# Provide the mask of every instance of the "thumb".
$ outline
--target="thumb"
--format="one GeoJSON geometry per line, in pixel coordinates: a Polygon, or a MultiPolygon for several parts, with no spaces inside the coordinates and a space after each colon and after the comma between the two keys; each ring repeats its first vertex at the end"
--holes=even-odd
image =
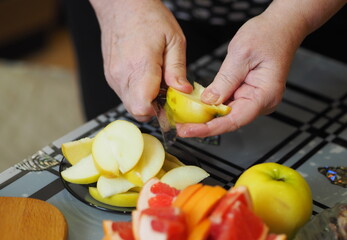
{"type": "Polygon", "coordinates": [[[220,69],[215,77],[213,81],[204,91],[201,98],[202,101],[208,104],[215,104],[217,105],[223,103],[230,98],[237,88],[239,88],[242,83],[245,79],[249,71],[249,67],[241,61],[233,57],[228,53],[220,69]]]}
{"type": "Polygon", "coordinates": [[[166,84],[178,90],[183,92],[190,93],[193,89],[187,79],[186,72],[186,44],[183,36],[183,39],[177,40],[176,41],[172,40],[168,45],[165,54],[164,59],[163,70],[163,74],[166,84]]]}

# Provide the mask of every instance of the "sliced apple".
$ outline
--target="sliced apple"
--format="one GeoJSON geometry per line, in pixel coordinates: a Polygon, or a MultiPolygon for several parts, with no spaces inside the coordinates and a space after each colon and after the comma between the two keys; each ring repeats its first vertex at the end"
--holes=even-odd
{"type": "Polygon", "coordinates": [[[94,161],[92,156],[91,154],[86,157],[82,159],[74,165],[62,171],[61,174],[63,179],[69,182],[77,184],[88,184],[93,183],[97,181],[100,175],[100,173],[96,167],[94,163],[94,161]]]}
{"type": "Polygon", "coordinates": [[[161,169],[163,165],[165,157],[165,151],[163,146],[161,142],[155,137],[149,134],[143,133],[144,146],[142,154],[140,159],[134,168],[128,172],[124,174],[124,177],[134,184],[138,186],[143,186],[143,184],[153,177],[157,175],[161,169]]]}
{"type": "Polygon", "coordinates": [[[209,174],[203,169],[199,167],[191,165],[185,165],[187,166],[183,166],[175,168],[169,171],[160,179],[162,182],[167,184],[179,190],[181,190],[193,184],[199,183],[201,181],[209,176],[209,174]]]}
{"type": "Polygon", "coordinates": [[[95,136],[92,148],[92,153],[97,167],[103,175],[111,177],[119,175],[119,171],[122,173],[126,173],[136,165],[142,155],[144,143],[141,131],[136,125],[128,121],[122,120],[116,120],[108,125],[95,136]]]}
{"type": "Polygon", "coordinates": [[[92,150],[92,146],[93,140],[92,138],[83,138],[78,140],[69,142],[62,144],[62,145],[61,149],[64,156],[71,165],[73,165],[77,163],[77,162],[91,154],[92,150]]]}
{"type": "Polygon", "coordinates": [[[105,198],[111,196],[115,194],[126,192],[130,189],[136,186],[123,177],[109,178],[104,176],[100,176],[97,182],[97,187],[98,191],[103,198],[105,198]]]}
{"type": "Polygon", "coordinates": [[[176,163],[170,161],[166,159],[165,160],[162,168],[165,172],[166,170],[166,172],[178,167],[181,167],[181,165],[179,165],[176,163]]]}
{"type": "Polygon", "coordinates": [[[135,207],[138,199],[139,193],[135,192],[128,191],[128,192],[116,194],[106,198],[103,198],[98,191],[96,187],[89,187],[89,193],[92,197],[98,201],[109,205],[121,207],[135,207]]]}
{"type": "Polygon", "coordinates": [[[167,152],[165,152],[165,160],[172,162],[180,166],[184,166],[186,165],[182,162],[175,156],[167,152]]]}
{"type": "Polygon", "coordinates": [[[228,106],[223,104],[215,105],[210,105],[206,104],[201,101],[201,95],[205,88],[198,83],[194,82],[194,88],[193,92],[189,94],[181,92],[171,87],[168,88],[165,108],[169,116],[169,119],[173,119],[174,122],[179,123],[204,123],[209,121],[218,116],[223,116],[229,113],[232,109],[228,106]]]}

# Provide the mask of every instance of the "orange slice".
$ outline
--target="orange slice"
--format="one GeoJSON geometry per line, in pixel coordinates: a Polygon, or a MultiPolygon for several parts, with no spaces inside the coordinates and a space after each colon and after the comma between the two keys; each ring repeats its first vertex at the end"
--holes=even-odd
{"type": "Polygon", "coordinates": [[[189,186],[181,191],[174,201],[173,204],[174,207],[178,207],[181,208],[191,196],[199,190],[202,186],[202,184],[198,183],[199,184],[194,184],[189,186]]]}
{"type": "Polygon", "coordinates": [[[194,228],[190,234],[189,233],[188,240],[203,240],[207,239],[209,232],[211,224],[211,222],[207,218],[205,219],[197,225],[194,228]]]}

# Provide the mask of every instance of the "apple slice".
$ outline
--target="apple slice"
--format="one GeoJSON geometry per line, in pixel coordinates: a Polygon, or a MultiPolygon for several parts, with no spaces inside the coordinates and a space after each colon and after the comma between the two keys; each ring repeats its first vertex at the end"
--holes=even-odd
{"type": "Polygon", "coordinates": [[[130,189],[136,186],[123,177],[109,178],[104,176],[100,176],[97,182],[97,188],[101,196],[104,198],[111,196],[115,194],[126,192],[130,189]]]}
{"type": "Polygon", "coordinates": [[[160,179],[162,182],[167,184],[179,190],[181,190],[193,184],[199,183],[201,181],[209,176],[209,174],[203,169],[199,167],[191,165],[185,165],[187,166],[183,166],[175,168],[169,171],[160,179]]]}
{"type": "Polygon", "coordinates": [[[163,146],[161,142],[155,137],[151,135],[143,133],[142,136],[143,136],[144,146],[142,154],[140,159],[134,168],[128,172],[124,174],[124,177],[134,184],[138,186],[143,186],[143,184],[153,177],[157,175],[161,169],[163,165],[165,157],[165,151],[163,146]]]}
{"type": "Polygon", "coordinates": [[[113,195],[109,197],[105,198],[102,197],[98,191],[96,187],[89,187],[89,194],[96,200],[103,203],[114,206],[123,207],[135,207],[138,199],[139,193],[130,191],[113,195]]]}
{"type": "Polygon", "coordinates": [[[78,140],[65,143],[63,143],[61,148],[64,156],[71,165],[73,165],[77,163],[77,162],[91,154],[92,148],[93,139],[91,138],[83,138],[78,140]]]}
{"type": "Polygon", "coordinates": [[[166,152],[165,154],[165,158],[164,163],[162,169],[167,172],[168,171],[181,166],[185,166],[185,164],[181,162],[178,158],[166,152]]]}
{"type": "Polygon", "coordinates": [[[143,151],[144,143],[141,131],[136,125],[128,121],[122,120],[116,120],[108,125],[95,136],[92,148],[92,152],[96,165],[102,174],[103,175],[111,177],[119,175],[119,170],[123,173],[127,172],[135,166],[141,157],[143,151]]]}
{"type": "Polygon", "coordinates": [[[92,156],[91,154],[86,157],[82,159],[74,165],[62,171],[61,174],[63,179],[69,182],[77,184],[88,184],[93,183],[97,181],[100,175],[100,173],[96,167],[94,163],[94,161],[92,156]]]}
{"type": "Polygon", "coordinates": [[[186,165],[182,162],[175,156],[167,152],[165,152],[165,158],[166,160],[174,163],[180,166],[184,166],[186,165]]]}

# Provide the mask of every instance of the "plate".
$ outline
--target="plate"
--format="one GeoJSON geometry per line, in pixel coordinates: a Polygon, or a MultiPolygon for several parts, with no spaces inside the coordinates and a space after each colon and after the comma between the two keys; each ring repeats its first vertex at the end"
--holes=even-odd
{"type": "Polygon", "coordinates": [[[62,171],[71,166],[71,164],[64,158],[63,158],[60,164],[59,168],[60,178],[66,190],[77,199],[83,203],[87,205],[95,208],[101,210],[109,212],[122,213],[128,214],[132,212],[131,211],[135,209],[134,207],[119,207],[106,204],[100,202],[94,199],[89,193],[88,187],[96,187],[96,183],[90,184],[74,184],[66,181],[62,178],[61,173],[62,171]]]}

